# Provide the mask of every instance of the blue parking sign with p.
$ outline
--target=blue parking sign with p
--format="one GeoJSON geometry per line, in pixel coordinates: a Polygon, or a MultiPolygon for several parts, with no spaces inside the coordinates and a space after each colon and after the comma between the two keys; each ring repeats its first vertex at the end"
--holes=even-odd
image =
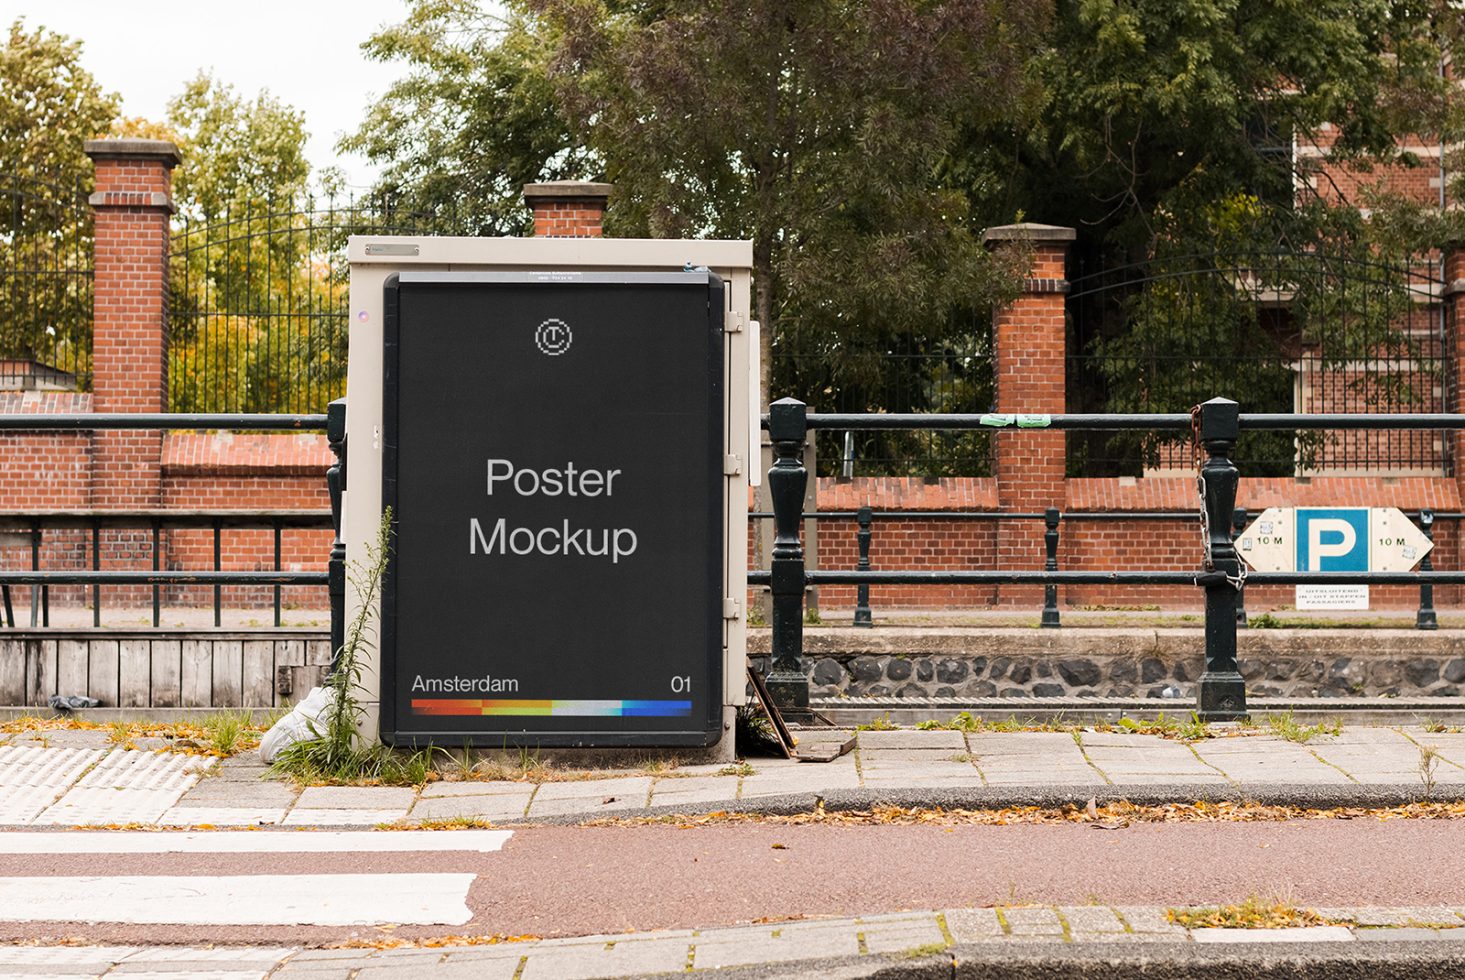
{"type": "Polygon", "coordinates": [[[1365,572],[1369,570],[1369,508],[1300,508],[1296,510],[1296,540],[1297,571],[1345,572],[1365,572]]]}

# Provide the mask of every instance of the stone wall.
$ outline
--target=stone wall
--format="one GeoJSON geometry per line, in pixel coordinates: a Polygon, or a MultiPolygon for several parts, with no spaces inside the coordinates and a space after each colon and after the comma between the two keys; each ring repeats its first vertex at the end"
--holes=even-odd
{"type": "MultiPolygon", "coordinates": [[[[999,628],[993,629],[896,630],[810,629],[805,630],[805,654],[813,698],[862,696],[1008,698],[1073,696],[1160,697],[1167,687],[1176,689],[1180,698],[1192,699],[1203,664],[1203,639],[1199,629],[1067,629],[1060,631],[999,628]]],[[[1239,659],[1249,694],[1263,696],[1324,697],[1391,696],[1461,696],[1465,691],[1465,633],[1378,629],[1348,630],[1257,630],[1240,633],[1239,659]]],[[[761,667],[769,648],[767,631],[750,634],[749,650],[761,667]]]]}

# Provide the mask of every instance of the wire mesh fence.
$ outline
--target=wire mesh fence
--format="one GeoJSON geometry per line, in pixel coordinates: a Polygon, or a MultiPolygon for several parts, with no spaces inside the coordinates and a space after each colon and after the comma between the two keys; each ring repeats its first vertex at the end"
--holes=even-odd
{"type": "MultiPolygon", "coordinates": [[[[793,394],[809,403],[811,410],[830,413],[987,412],[993,407],[994,391],[990,321],[983,317],[959,333],[935,337],[901,335],[875,340],[849,341],[842,337],[774,339],[772,391],[793,394]]],[[[981,432],[891,431],[819,431],[816,435],[817,475],[835,477],[897,476],[987,476],[992,473],[990,434],[981,432]]]]}
{"type": "Polygon", "coordinates": [[[0,390],[84,390],[90,387],[91,369],[93,227],[92,210],[87,202],[88,188],[80,183],[17,173],[0,173],[0,302],[0,390]]]}
{"type": "Polygon", "coordinates": [[[322,412],[330,401],[345,393],[350,278],[345,245],[353,234],[459,234],[457,215],[399,208],[384,200],[333,202],[303,210],[263,209],[205,219],[181,217],[171,245],[168,323],[170,410],[177,412],[322,412]]]}
{"type": "MultiPolygon", "coordinates": [[[[1365,413],[1445,412],[1447,315],[1441,262],[1433,256],[1389,258],[1363,248],[1323,251],[1176,255],[1075,276],[1069,298],[1068,407],[1075,412],[1182,412],[1218,391],[1232,396],[1252,412],[1365,413]]],[[[1450,464],[1446,439],[1427,431],[1376,430],[1322,433],[1249,432],[1234,455],[1245,476],[1305,476],[1324,473],[1444,473],[1450,464]]],[[[1108,476],[1192,468],[1188,441],[1171,436],[1130,433],[1069,434],[1069,469],[1073,475],[1108,476]]]]}

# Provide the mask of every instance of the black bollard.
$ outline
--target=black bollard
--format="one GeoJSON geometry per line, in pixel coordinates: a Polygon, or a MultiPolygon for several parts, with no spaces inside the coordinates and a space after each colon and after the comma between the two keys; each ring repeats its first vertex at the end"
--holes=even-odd
{"type": "MultiPolygon", "coordinates": [[[[872,509],[866,505],[857,511],[858,532],[857,532],[859,555],[857,563],[857,571],[868,571],[870,567],[869,553],[872,534],[872,509]]],[[[869,588],[869,584],[860,584],[857,588],[857,602],[852,626],[870,629],[873,625],[869,588]]]]}
{"type": "Polygon", "coordinates": [[[1199,580],[1205,591],[1205,668],[1198,684],[1198,716],[1205,722],[1236,720],[1247,716],[1245,685],[1238,671],[1236,604],[1241,581],[1239,563],[1229,531],[1239,482],[1239,472],[1229,457],[1239,437],[1239,414],[1237,402],[1217,397],[1200,406],[1200,441],[1207,455],[1199,474],[1205,529],[1206,558],[1199,580]]]}
{"type": "Polygon", "coordinates": [[[807,430],[806,405],[796,399],[784,398],[770,405],[769,432],[775,458],[767,479],[774,512],[775,534],[771,558],[772,656],[766,684],[776,705],[795,720],[809,711],[809,681],[803,670],[802,643],[803,607],[806,582],[803,550],[799,534],[807,475],[802,459],[807,430]]]}
{"type": "MultiPolygon", "coordinates": [[[[1060,512],[1057,508],[1047,508],[1044,515],[1045,527],[1045,571],[1058,571],[1058,555],[1060,512]]],[[[1044,628],[1059,628],[1061,624],[1057,599],[1058,593],[1057,585],[1050,583],[1045,586],[1045,599],[1041,614],[1040,626],[1044,628]]]]}
{"type": "MultiPolygon", "coordinates": [[[[1420,602],[1416,618],[1416,629],[1421,630],[1438,630],[1438,623],[1433,601],[1433,584],[1423,582],[1420,586],[1420,602]]],[[[1419,526],[1426,538],[1432,542],[1432,527],[1435,518],[1432,510],[1424,509],[1420,511],[1419,526]]],[[[1432,551],[1425,554],[1420,564],[1420,571],[1427,572],[1433,570],[1431,555],[1432,551]]]]}

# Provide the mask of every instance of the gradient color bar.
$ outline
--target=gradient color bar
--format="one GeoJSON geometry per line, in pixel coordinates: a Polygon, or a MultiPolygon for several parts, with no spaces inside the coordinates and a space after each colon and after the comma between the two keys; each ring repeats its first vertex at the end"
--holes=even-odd
{"type": "Polygon", "coordinates": [[[691,700],[585,700],[525,699],[413,699],[411,703],[412,712],[417,715],[448,716],[645,717],[689,717],[692,709],[691,700]]]}

